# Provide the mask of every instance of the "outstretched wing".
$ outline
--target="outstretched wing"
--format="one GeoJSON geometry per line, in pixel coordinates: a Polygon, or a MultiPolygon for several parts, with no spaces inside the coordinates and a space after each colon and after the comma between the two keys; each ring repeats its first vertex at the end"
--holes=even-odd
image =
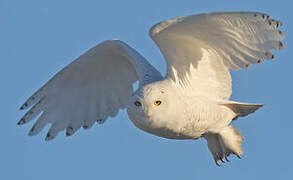
{"type": "Polygon", "coordinates": [[[281,49],[285,47],[281,40],[285,37],[284,33],[277,29],[283,24],[281,22],[271,19],[266,14],[251,12],[218,12],[220,13],[201,14],[167,20],[159,23],[152,27],[149,34],[159,47],[167,62],[167,78],[171,78],[191,93],[199,93],[210,97],[211,98],[229,99],[232,90],[231,89],[232,84],[229,69],[237,70],[242,68],[246,68],[253,64],[261,63],[263,59],[273,59],[274,55],[270,51],[273,49],[281,49]]]}
{"type": "Polygon", "coordinates": [[[20,110],[31,108],[17,124],[27,123],[41,113],[41,115],[30,130],[29,135],[35,135],[39,133],[48,122],[52,124],[46,137],[46,140],[50,140],[56,137],[59,131],[66,129],[66,135],[70,136],[82,126],[85,129],[89,128],[96,122],[101,123],[105,121],[109,116],[113,117],[118,113],[119,109],[124,108],[127,101],[133,91],[133,83],[139,80],[139,85],[141,86],[161,78],[161,74],[136,51],[124,43],[118,40],[110,40],[101,43],[84,54],[70,64],[58,73],[41,88],[35,93],[21,106],[20,110]]]}

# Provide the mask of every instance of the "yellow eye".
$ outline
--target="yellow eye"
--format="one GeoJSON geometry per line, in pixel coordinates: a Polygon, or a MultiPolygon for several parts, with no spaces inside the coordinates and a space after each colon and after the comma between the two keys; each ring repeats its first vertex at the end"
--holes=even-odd
{"type": "Polygon", "coordinates": [[[135,101],[134,104],[139,107],[139,106],[143,105],[138,101],[135,101]]]}
{"type": "Polygon", "coordinates": [[[154,105],[159,106],[162,102],[159,100],[158,100],[154,102],[154,105]]]}

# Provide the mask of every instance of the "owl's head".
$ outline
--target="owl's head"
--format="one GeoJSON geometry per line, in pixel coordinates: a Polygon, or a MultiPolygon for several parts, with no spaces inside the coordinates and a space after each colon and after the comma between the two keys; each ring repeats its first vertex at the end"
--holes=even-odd
{"type": "Polygon", "coordinates": [[[176,104],[176,95],[171,87],[167,85],[163,82],[157,82],[145,86],[140,88],[136,91],[131,99],[130,103],[132,111],[138,112],[139,113],[143,113],[146,117],[151,117],[155,115],[157,116],[159,114],[166,115],[166,113],[170,114],[177,107],[176,104]]]}

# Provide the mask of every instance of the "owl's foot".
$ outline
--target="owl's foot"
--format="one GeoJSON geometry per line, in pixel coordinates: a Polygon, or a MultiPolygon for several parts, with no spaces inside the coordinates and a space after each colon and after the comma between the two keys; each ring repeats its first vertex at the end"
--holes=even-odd
{"type": "Polygon", "coordinates": [[[241,146],[243,139],[243,138],[238,131],[236,131],[234,127],[230,125],[231,126],[228,126],[218,133],[207,133],[203,136],[207,141],[208,147],[213,156],[215,162],[219,167],[221,162],[223,163],[228,162],[229,162],[228,156],[232,154],[236,155],[240,160],[242,158],[240,157],[243,153],[241,146]]]}

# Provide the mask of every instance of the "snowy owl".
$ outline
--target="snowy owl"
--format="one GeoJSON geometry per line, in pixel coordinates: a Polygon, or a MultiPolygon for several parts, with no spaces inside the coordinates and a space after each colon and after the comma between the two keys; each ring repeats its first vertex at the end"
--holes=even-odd
{"type": "Polygon", "coordinates": [[[254,112],[264,105],[242,103],[229,100],[232,90],[230,70],[236,70],[249,67],[253,64],[260,64],[265,59],[273,59],[272,49],[280,50],[285,47],[281,41],[286,36],[278,28],[283,24],[279,21],[273,20],[266,14],[254,12],[218,12],[194,15],[166,20],[155,25],[150,29],[149,34],[161,51],[166,61],[167,71],[165,77],[141,55],[127,44],[119,40],[108,40],[101,43],[86,52],[58,73],[34,94],[21,106],[21,110],[31,107],[18,123],[20,125],[27,123],[36,117],[38,118],[29,132],[30,137],[36,135],[50,122],[51,126],[44,140],[53,140],[59,132],[65,130],[67,136],[71,136],[82,127],[86,129],[91,128],[96,122],[100,124],[105,122],[107,118],[116,116],[120,109],[127,109],[128,117],[137,128],[160,137],[171,139],[187,139],[196,140],[202,138],[206,139],[208,148],[217,164],[228,161],[227,157],[232,154],[240,157],[243,152],[241,146],[243,139],[239,132],[231,125],[232,121],[254,112]],[[133,85],[137,80],[139,84],[138,89],[134,91],[133,85]]]}

